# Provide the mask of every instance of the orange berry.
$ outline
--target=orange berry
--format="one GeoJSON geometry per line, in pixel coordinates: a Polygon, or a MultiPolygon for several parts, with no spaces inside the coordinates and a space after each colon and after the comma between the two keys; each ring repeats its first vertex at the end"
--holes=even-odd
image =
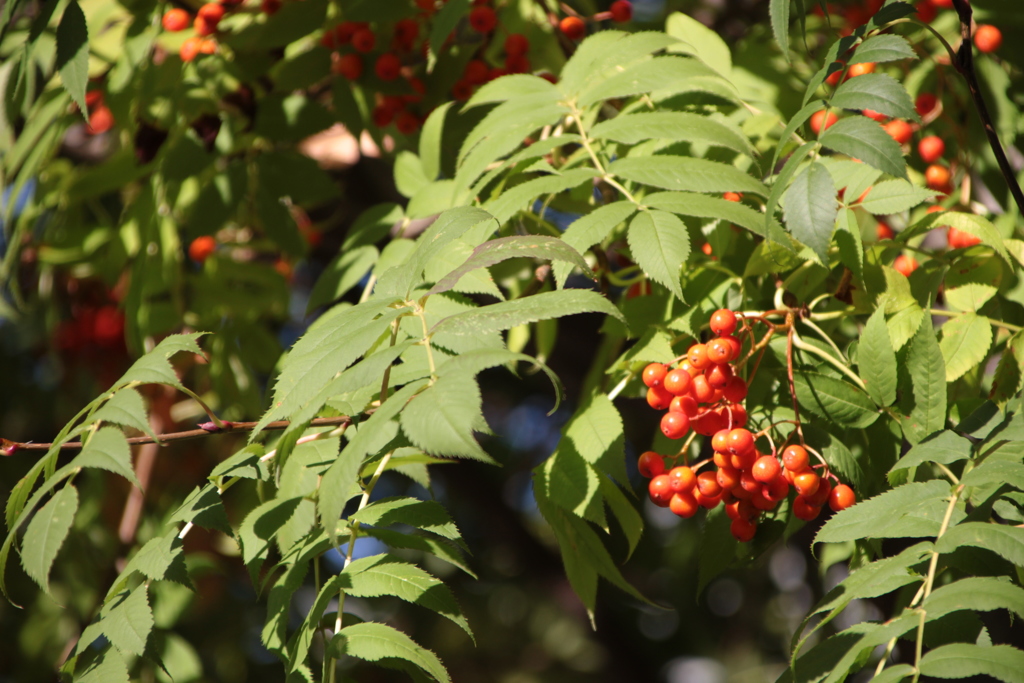
{"type": "Polygon", "coordinates": [[[756,524],[752,521],[741,518],[732,520],[730,527],[730,532],[739,542],[748,542],[753,539],[756,533],[756,524]]]}
{"type": "Polygon", "coordinates": [[[919,266],[918,262],[912,257],[900,254],[902,255],[897,256],[893,263],[893,268],[908,278],[919,266]]]}
{"type": "Polygon", "coordinates": [[[713,451],[720,453],[727,453],[729,448],[728,438],[730,430],[724,429],[716,432],[712,437],[711,444],[713,451]]]}
{"type": "Polygon", "coordinates": [[[915,99],[915,108],[919,116],[925,117],[933,111],[938,104],[938,100],[937,96],[931,93],[922,93],[915,99]]]}
{"type": "Polygon", "coordinates": [[[700,507],[694,495],[688,492],[677,492],[672,495],[668,506],[671,511],[678,516],[685,518],[689,518],[695,515],[700,507]]]}
{"type": "Polygon", "coordinates": [[[664,410],[668,409],[673,398],[662,386],[648,388],[647,401],[650,406],[656,410],[664,410]]]}
{"type": "Polygon", "coordinates": [[[710,386],[716,390],[722,390],[733,376],[731,366],[727,364],[713,364],[705,371],[705,375],[710,386]]]}
{"type": "Polygon", "coordinates": [[[660,474],[651,479],[648,486],[649,495],[652,502],[661,507],[668,507],[671,499],[674,494],[670,487],[670,477],[666,474],[660,474]]]}
{"type": "Polygon", "coordinates": [[[685,358],[679,363],[678,368],[684,370],[690,374],[691,378],[695,377],[698,375],[702,374],[702,370],[693,366],[688,359],[685,358]]]}
{"type": "Polygon", "coordinates": [[[981,53],[990,53],[998,50],[1002,43],[1002,35],[999,29],[990,25],[979,25],[976,29],[973,37],[975,45],[981,53]]]}
{"type": "Polygon", "coordinates": [[[938,190],[945,187],[950,183],[951,177],[950,171],[947,167],[937,164],[932,164],[925,170],[925,177],[926,183],[929,188],[938,190]]]}
{"type": "Polygon", "coordinates": [[[737,403],[743,401],[746,397],[748,389],[747,384],[743,379],[734,375],[729,380],[723,389],[723,395],[725,399],[732,403],[737,403]]]}
{"type": "Polygon", "coordinates": [[[753,451],[754,447],[754,438],[752,433],[748,430],[744,428],[733,428],[728,435],[728,445],[730,453],[739,455],[753,451]]]}
{"type": "Polygon", "coordinates": [[[101,104],[90,113],[86,130],[89,135],[96,135],[104,133],[113,128],[115,121],[111,110],[105,105],[101,104]]]}
{"type": "Polygon", "coordinates": [[[839,59],[836,63],[838,64],[838,68],[826,77],[825,82],[832,87],[838,86],[844,67],[845,69],[845,62],[839,59]]]}
{"type": "Polygon", "coordinates": [[[888,224],[883,221],[879,221],[876,226],[876,236],[879,241],[884,240],[892,239],[895,234],[892,228],[888,224]]]}
{"type": "Polygon", "coordinates": [[[880,123],[884,123],[888,118],[887,116],[876,111],[868,109],[864,109],[861,113],[865,116],[880,123]]]}
{"type": "Polygon", "coordinates": [[[898,143],[902,145],[908,142],[911,138],[913,134],[913,130],[909,123],[900,119],[894,119],[883,126],[886,132],[898,143]]]}
{"type": "Polygon", "coordinates": [[[806,471],[796,474],[793,478],[793,485],[800,495],[804,495],[805,497],[813,495],[817,491],[820,484],[820,478],[817,473],[810,471],[806,471]]]}
{"type": "Polygon", "coordinates": [[[174,8],[169,10],[163,15],[162,24],[164,29],[171,32],[179,32],[185,30],[191,22],[191,18],[189,14],[186,10],[179,8],[174,8]]]}
{"type": "Polygon", "coordinates": [[[821,508],[817,506],[813,506],[808,503],[805,497],[798,496],[794,499],[793,508],[794,515],[799,519],[806,521],[810,521],[816,518],[820,513],[821,508]]]}
{"type": "Polygon", "coordinates": [[[731,490],[741,484],[741,471],[728,465],[726,466],[720,466],[716,474],[716,479],[723,490],[731,490]]]}
{"type": "Polygon", "coordinates": [[[702,495],[709,498],[721,496],[722,488],[717,480],[717,476],[714,472],[706,471],[701,473],[697,477],[696,486],[702,495]]]}
{"type": "Polygon", "coordinates": [[[692,366],[700,370],[705,370],[710,363],[705,345],[700,343],[692,345],[687,353],[687,358],[692,366]]]}
{"type": "Polygon", "coordinates": [[[661,386],[669,371],[667,365],[660,363],[651,363],[644,368],[642,375],[642,380],[645,385],[649,387],[654,387],[661,386]]]}
{"type": "Polygon", "coordinates": [[[714,395],[714,389],[709,383],[707,378],[703,375],[699,375],[693,378],[691,392],[695,399],[700,403],[708,403],[714,395]]]}
{"type": "Polygon", "coordinates": [[[945,145],[943,140],[939,137],[934,135],[922,138],[918,144],[918,152],[924,162],[931,164],[941,158],[945,151],[945,145]]]}
{"type": "Polygon", "coordinates": [[[750,520],[757,512],[748,499],[738,499],[731,502],[726,505],[726,514],[733,520],[739,519],[750,520]]]}
{"type": "Polygon", "coordinates": [[[676,397],[680,397],[688,393],[692,384],[692,379],[687,371],[677,368],[665,375],[662,384],[665,390],[676,397]]]}
{"type": "Polygon", "coordinates": [[[202,17],[215,26],[222,20],[225,14],[225,8],[220,4],[211,2],[205,4],[200,7],[197,13],[197,16],[202,17]]]}
{"type": "Polygon", "coordinates": [[[586,35],[586,26],[581,18],[573,16],[567,16],[562,19],[559,24],[559,28],[564,35],[569,39],[575,41],[581,40],[586,35]]]}
{"type": "Polygon", "coordinates": [[[774,457],[770,455],[764,455],[757,459],[754,464],[752,470],[752,476],[758,481],[762,483],[768,483],[772,481],[779,475],[781,468],[778,460],[774,457]]]}
{"type": "Polygon", "coordinates": [[[794,472],[799,472],[809,467],[809,458],[808,453],[804,447],[795,444],[788,447],[783,451],[782,460],[784,467],[788,470],[794,472]]]}
{"type": "Polygon", "coordinates": [[[673,468],[668,473],[670,480],[670,488],[676,493],[692,491],[696,484],[697,479],[696,475],[690,467],[686,466],[678,466],[673,468]]]}
{"type": "Polygon", "coordinates": [[[967,248],[981,243],[981,239],[974,235],[949,226],[947,234],[948,246],[953,249],[967,248]]]}
{"type": "Polygon", "coordinates": [[[662,433],[669,439],[678,439],[684,436],[689,432],[690,424],[689,418],[683,413],[670,411],[664,414],[660,423],[662,433]]]}
{"type": "Polygon", "coordinates": [[[725,192],[723,197],[726,201],[735,202],[741,202],[743,197],[742,193],[730,192],[725,192]]]}
{"type": "Polygon", "coordinates": [[[762,488],[762,495],[768,500],[775,502],[779,502],[787,496],[789,491],[789,482],[783,477],[780,474],[764,484],[762,488]]]}
{"type": "Polygon", "coordinates": [[[832,510],[836,511],[840,511],[853,505],[856,501],[856,497],[854,491],[847,485],[841,484],[833,488],[829,497],[829,504],[832,510]]]}
{"type": "Polygon", "coordinates": [[[641,475],[646,478],[652,478],[665,472],[665,464],[663,456],[652,451],[646,451],[638,458],[638,469],[641,475]]]}
{"type": "Polygon", "coordinates": [[[814,113],[810,118],[810,128],[815,134],[819,134],[824,130],[833,125],[838,121],[838,117],[834,112],[823,110],[814,113]]]}
{"type": "Polygon", "coordinates": [[[862,63],[857,63],[850,66],[847,72],[847,79],[867,74],[874,73],[877,64],[870,62],[860,62],[862,63]]]}
{"type": "Polygon", "coordinates": [[[809,504],[819,507],[822,506],[828,501],[832,488],[831,484],[828,479],[822,478],[816,492],[810,495],[805,496],[809,504]]]}
{"type": "Polygon", "coordinates": [[[198,237],[191,242],[188,249],[189,257],[193,260],[199,263],[203,262],[211,255],[215,252],[217,245],[215,238],[207,235],[198,237]]]}
{"type": "MultiPolygon", "coordinates": [[[[711,315],[710,326],[712,332],[721,337],[725,337],[733,334],[737,326],[737,317],[733,311],[726,309],[718,309],[711,315]]],[[[729,201],[740,201],[738,199],[729,201]]],[[[730,195],[735,193],[726,193],[730,195]]]]}
{"type": "Polygon", "coordinates": [[[681,396],[677,396],[670,402],[669,410],[673,412],[679,412],[684,414],[691,418],[695,417],[699,411],[699,406],[695,398],[690,394],[686,394],[681,396]]]}
{"type": "Polygon", "coordinates": [[[734,345],[724,338],[716,338],[707,343],[706,347],[709,360],[713,363],[719,365],[729,363],[735,359],[735,349],[734,345]]]}
{"type": "Polygon", "coordinates": [[[753,466],[759,454],[756,450],[752,449],[730,455],[730,466],[738,470],[749,472],[753,466]]]}

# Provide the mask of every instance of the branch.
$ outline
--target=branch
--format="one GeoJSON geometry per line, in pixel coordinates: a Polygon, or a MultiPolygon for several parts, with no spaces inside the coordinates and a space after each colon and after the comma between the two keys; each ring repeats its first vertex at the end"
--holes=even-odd
{"type": "MultiPolygon", "coordinates": [[[[131,445],[156,443],[163,446],[167,442],[190,440],[221,433],[251,431],[260,423],[256,422],[234,422],[222,421],[223,427],[219,428],[212,422],[201,423],[198,429],[162,434],[155,439],[149,436],[130,437],[125,440],[131,445]]],[[[9,456],[20,450],[48,451],[53,447],[54,443],[16,442],[0,438],[0,453],[9,456]]],[[[310,422],[309,427],[330,426],[349,424],[353,419],[349,416],[335,416],[337,417],[315,418],[310,422]]],[[[272,421],[264,426],[262,430],[282,430],[288,428],[292,422],[286,420],[272,421]]],[[[82,441],[64,442],[58,446],[62,450],[77,450],[83,447],[82,441]]]]}
{"type": "Polygon", "coordinates": [[[952,0],[960,19],[962,41],[953,64],[956,69],[965,79],[973,99],[991,148],[1020,212],[1024,215],[1024,195],[997,135],[975,73],[973,57],[973,43],[971,27],[972,21],[972,8],[969,0],[952,0]]]}

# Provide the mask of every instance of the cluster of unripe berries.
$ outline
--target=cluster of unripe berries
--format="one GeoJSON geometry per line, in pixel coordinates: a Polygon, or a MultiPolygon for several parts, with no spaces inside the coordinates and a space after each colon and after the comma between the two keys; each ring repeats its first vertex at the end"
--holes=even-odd
{"type": "MultiPolygon", "coordinates": [[[[632,3],[628,0],[617,0],[610,6],[609,11],[595,14],[590,19],[595,22],[609,20],[619,23],[629,22],[632,18],[632,3]]],[[[562,34],[572,41],[581,41],[587,34],[587,23],[581,16],[568,16],[561,19],[558,26],[562,34]]]]}
{"type": "MultiPolygon", "coordinates": [[[[218,30],[218,26],[229,10],[237,8],[245,0],[220,0],[216,2],[210,2],[201,6],[193,19],[187,10],[180,8],[172,8],[165,13],[162,19],[163,28],[170,32],[184,31],[191,25],[196,33],[183,42],[179,50],[179,55],[183,62],[191,62],[198,56],[216,53],[217,42],[214,38],[218,30]]],[[[272,15],[280,6],[280,0],[264,0],[263,11],[272,15]]]]}

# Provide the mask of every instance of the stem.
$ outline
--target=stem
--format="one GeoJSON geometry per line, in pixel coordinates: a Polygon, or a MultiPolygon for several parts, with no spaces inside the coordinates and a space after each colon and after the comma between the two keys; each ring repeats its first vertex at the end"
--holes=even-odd
{"type": "Polygon", "coordinates": [[[635,372],[630,372],[609,392],[607,396],[610,401],[613,401],[625,388],[630,380],[635,376],[635,372]]]}
{"type": "Polygon", "coordinates": [[[437,378],[435,362],[430,341],[430,336],[425,317],[424,309],[421,304],[416,304],[414,314],[420,319],[423,333],[422,343],[426,350],[431,379],[432,384],[437,378]]]}
{"type": "Polygon", "coordinates": [[[795,385],[793,363],[793,353],[795,329],[793,325],[793,313],[787,314],[787,322],[789,326],[787,337],[787,372],[788,380],[795,420],[797,425],[796,430],[799,436],[801,443],[804,443],[799,410],[799,406],[795,391],[795,385]]]}
{"type": "Polygon", "coordinates": [[[801,318],[801,321],[816,332],[826,343],[828,343],[835,352],[839,359],[847,363],[848,361],[845,356],[829,335],[826,334],[817,324],[810,320],[805,318],[801,318]]]}
{"type": "Polygon", "coordinates": [[[580,111],[573,102],[572,105],[572,116],[581,137],[581,144],[587,152],[596,169],[602,175],[602,180],[616,189],[631,202],[635,204],[640,204],[633,195],[607,171],[597,155],[590,142],[590,140],[582,124],[582,116],[580,111]]]}
{"type": "MultiPolygon", "coordinates": [[[[1024,327],[1015,325],[984,316],[977,316],[981,319],[987,321],[990,325],[1013,332],[1019,332],[1024,330],[1024,327]]],[[[964,312],[930,308],[926,311],[931,315],[949,318],[962,316],[967,312],[964,312]]]]}
{"type": "Polygon", "coordinates": [[[793,328],[790,336],[791,344],[804,351],[817,355],[841,371],[863,390],[866,390],[866,386],[862,380],[856,374],[840,361],[828,353],[803,341],[793,328]]]}

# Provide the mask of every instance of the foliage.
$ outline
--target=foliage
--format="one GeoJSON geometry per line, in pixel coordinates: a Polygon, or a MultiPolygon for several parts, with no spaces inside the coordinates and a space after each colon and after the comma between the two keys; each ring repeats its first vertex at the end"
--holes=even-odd
{"type": "MultiPolygon", "coordinates": [[[[16,555],[24,572],[48,594],[52,569],[87,497],[81,482],[90,468],[113,472],[139,488],[128,439],[152,429],[153,384],[184,392],[209,414],[208,437],[245,430],[249,439],[142,535],[60,669],[69,679],[114,681],[173,667],[158,614],[161,584],[193,585],[184,541],[199,527],[229,536],[268,610],[261,638],[292,680],[334,680],[336,659],[355,658],[405,670],[415,679],[450,680],[441,658],[395,627],[345,612],[346,598],[394,598],[426,608],[475,635],[453,592],[427,568],[448,564],[472,575],[467,546],[449,512],[437,501],[372,495],[381,478],[397,473],[429,486],[430,468],[459,460],[495,461],[477,439],[489,431],[478,376],[490,368],[543,370],[560,401],[563,387],[545,362],[558,342],[557,320],[597,313],[604,320],[592,367],[554,453],[532,471],[533,497],[560,550],[568,580],[593,621],[600,577],[642,602],[649,600],[624,575],[613,547],[623,537],[630,556],[644,531],[627,471],[623,401],[644,397],[643,367],[678,361],[720,308],[742,312],[749,424],[768,454],[799,441],[854,488],[861,502],[830,517],[813,537],[827,552],[845,554],[853,573],[825,595],[794,635],[790,665],[780,681],[840,680],[869,666],[884,679],[986,675],[1020,682],[1024,652],[994,640],[978,614],[1002,609],[1024,618],[1024,412],[1021,405],[1023,228],[979,126],[939,117],[970,99],[941,61],[946,49],[902,1],[889,1],[833,41],[816,15],[799,16],[800,35],[791,35],[790,2],[770,2],[777,45],[735,55],[718,35],[684,13],[670,14],[662,30],[600,30],[577,44],[554,35],[545,11],[508,5],[501,18],[530,35],[548,76],[509,73],[482,85],[461,105],[447,95],[478,50],[496,58],[500,43],[467,26],[467,2],[450,1],[424,24],[426,53],[407,57],[408,79],[345,79],[332,74],[329,34],[340,20],[373,22],[380,34],[416,11],[413,4],[292,2],[276,13],[238,12],[225,21],[216,54],[191,61],[169,54],[176,39],[158,32],[160,8],[72,1],[10,23],[19,2],[5,4],[3,174],[15,197],[34,182],[34,195],[17,214],[8,202],[4,272],[11,309],[32,307],[14,276],[26,250],[49,272],[70,269],[120,288],[127,348],[139,359],[72,418],[9,494],[0,564],[0,590],[16,555]],[[309,308],[323,313],[284,354],[269,330],[288,315],[290,263],[305,251],[306,213],[338,193],[330,175],[297,150],[299,142],[337,122],[398,146],[393,175],[406,202],[370,208],[357,219],[310,295],[309,308]],[[925,187],[919,162],[866,111],[939,129],[961,141],[952,187],[925,187]],[[88,105],[91,75],[97,78],[118,123],[119,146],[94,167],[55,154],[88,105]],[[371,102],[401,96],[421,76],[422,131],[397,132],[380,124],[371,102]],[[893,596],[885,620],[831,627],[852,600],[893,596]],[[315,598],[299,624],[288,621],[297,590],[312,580],[315,598]],[[215,254],[186,260],[185,248],[204,235],[217,236],[215,254]],[[793,64],[791,77],[758,78],[756,60],[793,64]],[[235,487],[249,492],[243,516],[232,520],[226,498],[235,487]],[[938,110],[914,106],[938,81],[946,90],[938,110]],[[844,113],[835,125],[811,132],[812,115],[833,109],[844,113]],[[337,548],[345,555],[342,571],[322,576],[324,556],[337,548]],[[357,559],[356,540],[371,536],[389,548],[357,559]],[[851,65],[878,64],[877,72],[844,79],[851,65]],[[807,41],[825,53],[817,62],[793,48],[807,41]],[[902,638],[912,645],[897,661],[890,658],[902,638]]],[[[708,514],[702,539],[700,587],[727,570],[748,565],[801,527],[787,500],[767,515],[749,544],[730,539],[721,510],[708,514]]],[[[1008,62],[978,58],[1000,136],[1012,145],[1020,120],[1006,85],[1020,73],[1008,62]]],[[[710,453],[710,439],[687,439],[681,448],[658,434],[652,449],[696,464],[710,453]]],[[[947,38],[959,31],[948,12],[935,25],[947,38]]],[[[9,454],[28,458],[26,444],[4,442],[9,454]]]]}

